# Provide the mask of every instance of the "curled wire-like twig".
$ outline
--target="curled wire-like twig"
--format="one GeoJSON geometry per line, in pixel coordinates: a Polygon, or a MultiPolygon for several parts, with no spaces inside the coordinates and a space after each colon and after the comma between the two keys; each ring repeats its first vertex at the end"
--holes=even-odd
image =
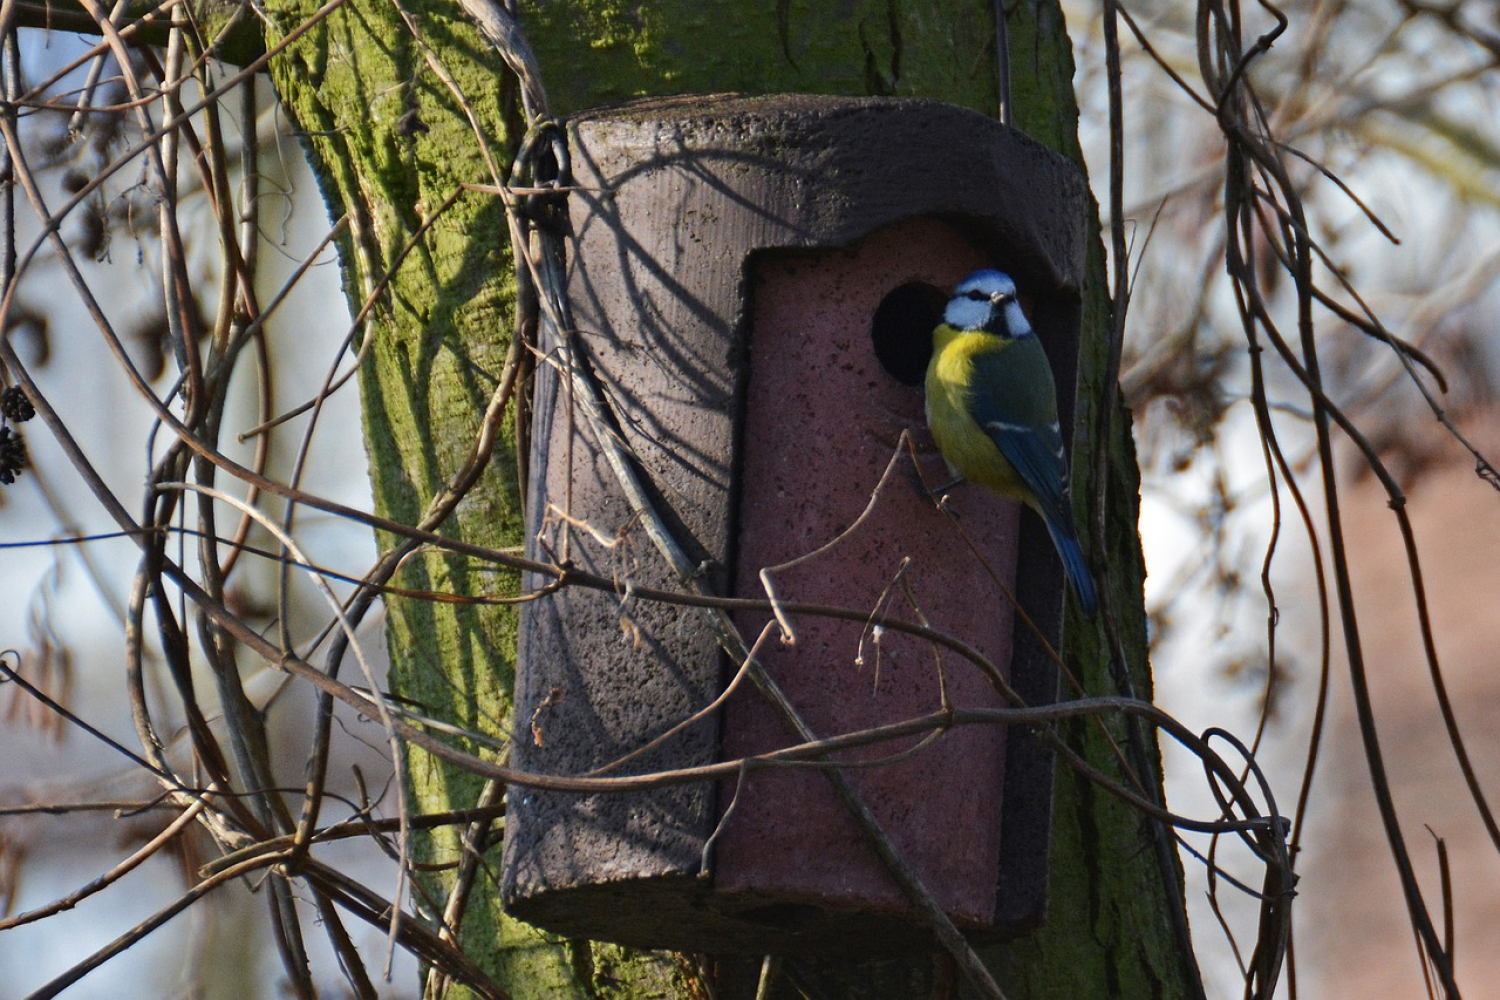
{"type": "MultiPolygon", "coordinates": [[[[1360,446],[1368,463],[1381,475],[1380,463],[1355,426],[1325,394],[1311,308],[1318,297],[1312,271],[1315,252],[1298,185],[1289,176],[1280,146],[1268,141],[1264,115],[1243,71],[1270,43],[1275,34],[1264,35],[1246,50],[1239,49],[1237,6],[1200,3],[1200,62],[1203,76],[1216,101],[1218,123],[1226,139],[1229,163],[1225,192],[1229,238],[1228,267],[1242,306],[1247,335],[1261,331],[1302,384],[1311,401],[1334,582],[1359,727],[1383,825],[1412,924],[1423,951],[1445,993],[1458,996],[1450,955],[1436,932],[1414,872],[1389,785],[1370,694],[1349,569],[1331,433],[1335,425],[1360,446]],[[1297,349],[1292,348],[1274,320],[1244,248],[1257,230],[1276,247],[1294,281],[1297,298],[1297,349]],[[1268,198],[1274,202],[1274,224],[1268,226],[1259,212],[1268,198]]],[[[1392,503],[1406,545],[1425,639],[1431,639],[1413,537],[1402,504],[1392,503]]],[[[1441,695],[1443,688],[1430,640],[1426,648],[1435,686],[1441,695]]],[[[1463,762],[1467,757],[1447,712],[1450,739],[1463,762]]],[[[1274,32],[1284,29],[1286,20],[1273,6],[1261,5],[1279,20],[1274,32]]],[[[1474,781],[1469,785],[1483,814],[1489,812],[1474,781]]],[[[1392,343],[1404,360],[1409,356],[1392,343]]]]}

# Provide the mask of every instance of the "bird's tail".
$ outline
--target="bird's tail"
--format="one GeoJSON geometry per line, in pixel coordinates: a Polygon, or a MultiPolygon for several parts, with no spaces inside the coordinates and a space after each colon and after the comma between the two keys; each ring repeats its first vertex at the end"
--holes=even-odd
{"type": "Polygon", "coordinates": [[[1047,518],[1046,523],[1068,579],[1085,613],[1091,617],[1097,613],[1097,596],[1092,577],[1076,537],[1068,525],[1054,523],[1053,519],[1047,518]]]}

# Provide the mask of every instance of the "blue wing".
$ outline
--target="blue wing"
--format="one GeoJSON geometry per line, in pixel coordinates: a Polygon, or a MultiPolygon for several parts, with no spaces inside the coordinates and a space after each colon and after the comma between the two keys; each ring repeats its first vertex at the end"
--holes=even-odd
{"type": "Polygon", "coordinates": [[[980,419],[981,425],[1027,486],[1038,510],[1048,522],[1071,523],[1071,513],[1066,504],[1065,464],[1060,436],[1054,423],[1050,428],[1034,429],[996,419],[980,419]]]}
{"type": "Polygon", "coordinates": [[[1044,381],[1024,369],[1039,359],[1042,366],[1047,365],[1038,345],[1033,344],[1037,357],[1032,359],[1019,343],[1004,351],[977,358],[977,375],[969,403],[971,415],[990,437],[1027,488],[1029,501],[1043,518],[1066,573],[1086,613],[1094,615],[1097,599],[1091,576],[1077,540],[1067,495],[1067,468],[1065,452],[1056,413],[1050,368],[1041,371],[1044,381]]]}
{"type": "Polygon", "coordinates": [[[967,400],[971,417],[985,431],[1025,485],[1030,501],[1048,521],[1072,524],[1067,499],[1067,467],[1057,414],[1051,372],[1039,344],[1030,339],[1013,343],[1001,349],[975,354],[973,379],[967,400]]]}
{"type": "Polygon", "coordinates": [[[1097,599],[1090,572],[1076,537],[1070,509],[1067,505],[1064,475],[1065,467],[1060,434],[1033,431],[997,422],[990,422],[982,425],[1030,489],[1057,551],[1067,577],[1073,586],[1083,610],[1091,616],[1096,612],[1097,599]]]}

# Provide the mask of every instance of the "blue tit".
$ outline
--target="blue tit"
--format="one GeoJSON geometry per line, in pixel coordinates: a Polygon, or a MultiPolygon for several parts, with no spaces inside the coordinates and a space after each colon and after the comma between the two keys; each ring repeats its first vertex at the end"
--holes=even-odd
{"type": "Polygon", "coordinates": [[[926,412],[929,428],[945,460],[959,478],[1031,506],[1043,519],[1083,611],[1093,616],[1097,605],[1095,589],[1076,536],[1067,493],[1068,468],[1057,413],[1055,384],[1049,362],[1017,299],[1015,282],[997,270],[980,270],[966,277],[957,287],[934,333],[933,353],[926,374],[926,412]]]}

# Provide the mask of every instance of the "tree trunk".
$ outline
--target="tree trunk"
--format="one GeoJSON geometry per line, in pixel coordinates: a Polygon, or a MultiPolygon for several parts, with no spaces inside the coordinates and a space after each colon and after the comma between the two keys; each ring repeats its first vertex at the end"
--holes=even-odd
{"type": "MultiPolygon", "coordinates": [[[[514,82],[455,4],[350,1],[270,63],[275,85],[305,141],[333,215],[349,214],[351,235],[340,246],[348,298],[355,309],[391,274],[362,334],[368,341],[361,377],[374,498],[380,515],[413,524],[464,460],[510,345],[513,304],[506,223],[497,197],[462,193],[397,267],[397,255],[461,184],[493,182],[472,120],[503,171],[519,134],[514,82]]],[[[523,16],[557,114],[639,95],[685,92],[808,92],[932,97],[994,114],[997,103],[994,9],[988,0],[938,0],[918,5],[887,0],[809,5],[713,0],[664,0],[638,5],[574,0],[525,6],[523,16]]],[[[1063,768],[1057,785],[1049,920],[1021,941],[991,948],[985,956],[1012,997],[1191,996],[1198,990],[1168,914],[1184,905],[1147,848],[1151,832],[1140,816],[1063,768]]],[[[518,997],[706,995],[695,979],[713,974],[719,996],[752,996],[759,963],[733,959],[708,968],[676,955],[635,953],[610,945],[557,941],[502,916],[491,877],[482,875],[461,929],[464,950],[518,997]]],[[[504,607],[387,597],[393,692],[433,715],[498,737],[506,734],[513,677],[515,612],[504,607]]],[[[1015,124],[1078,163],[1070,46],[1055,0],[1010,4],[1015,124]]],[[[1137,471],[1123,409],[1110,442],[1111,509],[1108,559],[1112,602],[1128,618],[1130,662],[1145,664],[1142,568],[1136,524],[1137,471]]],[[[792,974],[810,996],[926,996],[953,975],[944,960],[797,962],[792,974]]],[[[498,548],[522,543],[516,453],[507,439],[475,489],[441,530],[470,542],[498,548]]],[[[428,553],[408,560],[393,584],[472,597],[513,593],[519,581],[456,556],[428,553]]],[[[1079,414],[1091,421],[1105,368],[1108,310],[1102,251],[1096,238],[1084,321],[1079,414]]],[[[414,805],[434,811],[472,806],[482,782],[413,750],[407,757],[414,805]]],[[[1075,629],[1066,657],[1090,692],[1112,691],[1104,655],[1075,629]]],[[[316,3],[271,3],[272,45],[314,13],[316,3]]],[[[1095,727],[1080,725],[1066,734],[1101,771],[1117,770],[1095,727]]],[[[457,833],[449,829],[423,840],[418,860],[442,866],[458,860],[457,833]]],[[[450,875],[441,869],[423,879],[419,895],[429,911],[441,910],[450,875]]],[[[1093,492],[1085,434],[1074,465],[1080,498],[1093,492]]],[[[485,857],[498,865],[498,843],[485,857]]],[[[1149,676],[1135,682],[1148,695],[1149,676]]]]}

